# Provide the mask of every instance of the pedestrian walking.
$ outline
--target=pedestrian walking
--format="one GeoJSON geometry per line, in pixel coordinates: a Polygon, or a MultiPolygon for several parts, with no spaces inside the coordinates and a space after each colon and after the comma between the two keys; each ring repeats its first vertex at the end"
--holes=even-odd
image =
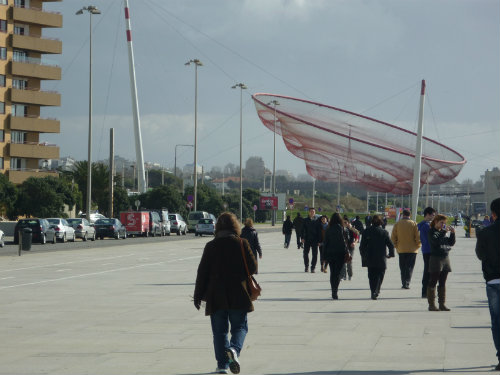
{"type": "Polygon", "coordinates": [[[369,228],[371,225],[372,217],[369,212],[366,217],[365,215],[365,228],[369,228]]]}
{"type": "Polygon", "coordinates": [[[309,272],[309,253],[311,250],[312,256],[310,267],[311,273],[315,273],[315,267],[317,263],[318,245],[320,240],[319,225],[319,221],[316,220],[315,213],[315,208],[309,208],[309,216],[303,221],[302,236],[301,240],[303,244],[303,256],[304,260],[305,272],[309,272]]]}
{"type": "Polygon", "coordinates": [[[387,223],[388,221],[386,216],[384,215],[382,220],[383,220],[382,228],[385,229],[387,225],[387,223]]]}
{"type": "Polygon", "coordinates": [[[367,229],[366,229],[361,241],[359,249],[362,260],[362,266],[368,268],[368,276],[371,294],[371,298],[375,300],[378,298],[387,266],[387,258],[391,258],[394,257],[394,246],[387,231],[382,228],[383,221],[379,215],[374,215],[372,219],[372,225],[367,229]]]}
{"type": "Polygon", "coordinates": [[[351,280],[353,275],[352,262],[355,247],[356,237],[354,230],[348,220],[343,219],[343,223],[344,237],[350,256],[351,260],[350,262],[346,262],[341,272],[341,279],[346,280],[346,279],[351,280]]]}
{"type": "Polygon", "coordinates": [[[476,253],[482,264],[483,275],[486,282],[486,293],[488,301],[491,319],[491,327],[498,363],[494,370],[500,371],[500,197],[491,202],[490,206],[491,212],[491,217],[494,220],[492,224],[477,233],[476,253]]]}
{"type": "Polygon", "coordinates": [[[421,247],[424,264],[423,274],[422,279],[422,298],[427,298],[427,289],[430,275],[429,272],[430,246],[428,236],[430,228],[430,224],[436,214],[435,208],[430,207],[426,207],[423,212],[424,218],[418,225],[419,234],[421,243],[421,247]]]}
{"type": "Polygon", "coordinates": [[[483,221],[482,220],[482,225],[483,227],[487,227],[491,224],[490,220],[489,215],[485,215],[483,221]]]}
{"type": "Polygon", "coordinates": [[[292,233],[293,225],[292,221],[291,220],[290,215],[287,215],[286,219],[283,223],[282,229],[282,233],[283,233],[285,237],[284,246],[286,248],[288,248],[290,243],[292,233]]]}
{"type": "Polygon", "coordinates": [[[295,230],[297,243],[297,249],[299,249],[302,247],[302,243],[301,238],[302,240],[303,220],[304,220],[301,216],[300,212],[299,211],[293,221],[293,226],[295,230]]]}
{"type": "Polygon", "coordinates": [[[455,228],[451,226],[446,226],[447,218],[445,215],[437,214],[431,222],[428,236],[431,250],[431,255],[429,261],[429,270],[430,276],[427,291],[427,297],[429,305],[429,311],[451,311],[445,306],[446,294],[446,282],[448,273],[452,271],[448,254],[455,242],[455,228]],[[439,280],[438,297],[439,308],[435,306],[436,286],[439,280]]]}
{"type": "Polygon", "coordinates": [[[321,272],[327,273],[328,264],[325,260],[324,255],[324,243],[325,233],[328,227],[328,220],[327,216],[323,215],[320,219],[320,237],[321,237],[319,245],[320,259],[321,268],[321,272]]]}
{"type": "Polygon", "coordinates": [[[361,235],[363,234],[364,228],[362,221],[361,222],[360,217],[358,214],[353,221],[352,224],[352,225],[360,234],[361,235]]]}
{"type": "MultiPolygon", "coordinates": [[[[262,259],[262,251],[258,237],[257,231],[255,229],[253,225],[253,221],[251,218],[247,218],[244,223],[244,227],[241,231],[241,238],[246,239],[249,243],[253,254],[256,260],[262,259]]],[[[258,267],[255,273],[256,275],[258,272],[258,267]]]]}
{"type": "Polygon", "coordinates": [[[347,260],[349,262],[349,253],[344,239],[343,230],[343,220],[339,213],[334,213],[331,218],[327,229],[325,233],[324,246],[324,253],[325,259],[328,263],[330,268],[330,280],[332,299],[337,300],[338,298],[338,289],[340,282],[342,268],[347,260]]]}
{"type": "Polygon", "coordinates": [[[254,310],[246,285],[243,281],[247,279],[244,258],[248,266],[249,273],[254,274],[257,269],[257,262],[247,240],[240,238],[240,225],[235,215],[231,213],[223,213],[218,217],[215,229],[215,238],[206,244],[203,253],[198,269],[194,294],[194,305],[199,311],[202,301],[205,301],[205,315],[210,317],[215,355],[217,363],[216,373],[226,374],[228,368],[235,374],[240,373],[240,366],[239,359],[246,335],[248,331],[247,313],[254,310]],[[229,326],[231,334],[230,340],[228,340],[229,326]]]}
{"type": "Polygon", "coordinates": [[[411,212],[405,208],[403,211],[403,216],[394,226],[391,235],[391,239],[399,255],[399,264],[401,276],[402,289],[410,289],[410,284],[417,254],[421,244],[417,223],[410,219],[411,212]]]}

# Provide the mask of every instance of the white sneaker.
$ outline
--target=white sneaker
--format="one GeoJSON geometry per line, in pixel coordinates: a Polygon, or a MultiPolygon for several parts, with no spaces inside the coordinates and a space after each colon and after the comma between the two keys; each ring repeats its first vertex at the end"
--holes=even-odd
{"type": "Polygon", "coordinates": [[[239,374],[240,372],[240,366],[237,353],[236,353],[235,349],[231,348],[227,348],[229,349],[226,349],[226,355],[229,361],[229,368],[233,374],[239,374]]]}
{"type": "Polygon", "coordinates": [[[220,368],[217,367],[215,371],[216,374],[226,374],[228,373],[227,370],[228,369],[220,368]]]}

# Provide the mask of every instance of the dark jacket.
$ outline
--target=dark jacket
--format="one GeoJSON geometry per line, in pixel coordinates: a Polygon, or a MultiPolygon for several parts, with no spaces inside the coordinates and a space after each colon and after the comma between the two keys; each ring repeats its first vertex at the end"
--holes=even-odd
{"type": "Polygon", "coordinates": [[[324,256],[325,260],[330,261],[336,261],[345,259],[346,254],[349,254],[345,241],[343,231],[344,233],[343,227],[338,224],[333,224],[327,228],[323,244],[324,252],[324,256]]]}
{"type": "Polygon", "coordinates": [[[353,227],[357,229],[361,236],[362,233],[363,235],[364,228],[363,224],[360,219],[355,219],[352,223],[353,227]]]}
{"type": "MultiPolygon", "coordinates": [[[[253,306],[246,288],[246,282],[247,276],[241,251],[240,238],[234,235],[224,237],[218,237],[206,244],[198,269],[194,294],[194,302],[206,301],[205,315],[210,315],[214,313],[218,310],[229,309],[244,310],[248,312],[253,311],[253,306]]],[[[253,254],[247,241],[243,239],[244,252],[247,262],[250,274],[254,274],[257,267],[257,263],[253,254]]]]}
{"type": "Polygon", "coordinates": [[[288,219],[284,221],[282,229],[282,233],[285,234],[291,234],[292,232],[293,226],[293,222],[292,224],[291,220],[288,219]]]}
{"type": "Polygon", "coordinates": [[[296,217],[293,221],[293,226],[295,229],[296,233],[302,234],[303,227],[303,223],[304,219],[300,216],[301,217],[296,217]]]}
{"type": "Polygon", "coordinates": [[[367,228],[371,226],[372,217],[371,215],[367,215],[365,218],[365,227],[367,228]]]}
{"type": "Polygon", "coordinates": [[[349,250],[353,250],[354,248],[355,237],[354,233],[351,229],[347,227],[343,227],[344,233],[344,238],[346,243],[349,250]]]}
{"type": "Polygon", "coordinates": [[[362,237],[359,249],[363,262],[363,266],[368,267],[386,268],[386,260],[387,256],[394,257],[394,246],[387,231],[380,226],[371,226],[366,229],[362,237]],[[389,253],[387,255],[387,248],[389,249],[389,253]]]}
{"type": "Polygon", "coordinates": [[[246,227],[246,226],[242,229],[240,238],[246,238],[249,243],[252,251],[255,257],[257,258],[257,254],[262,257],[262,252],[258,237],[258,235],[256,231],[253,227],[246,227]]]}
{"type": "Polygon", "coordinates": [[[435,256],[443,258],[447,257],[449,252],[451,248],[455,243],[455,234],[452,232],[450,232],[450,237],[446,237],[446,230],[438,230],[431,226],[428,237],[430,246],[430,252],[431,256],[435,256]]]}
{"type": "Polygon", "coordinates": [[[303,221],[302,237],[306,243],[314,244],[318,244],[321,240],[320,224],[320,220],[312,219],[308,217],[303,221]]]}
{"type": "Polygon", "coordinates": [[[477,232],[476,254],[478,258],[482,261],[482,265],[483,275],[486,281],[500,278],[500,219],[496,219],[491,225],[477,232]]]}

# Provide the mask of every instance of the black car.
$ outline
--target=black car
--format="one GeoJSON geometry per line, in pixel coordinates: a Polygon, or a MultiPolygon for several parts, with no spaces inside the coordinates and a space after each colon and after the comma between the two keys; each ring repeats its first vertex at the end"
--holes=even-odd
{"type": "Polygon", "coordinates": [[[105,218],[103,219],[99,219],[94,223],[94,227],[96,232],[96,237],[103,239],[104,237],[108,237],[118,239],[122,238],[125,239],[127,238],[127,234],[126,227],[118,219],[112,218],[105,218]]]}
{"type": "Polygon", "coordinates": [[[19,231],[25,228],[30,228],[32,231],[32,242],[38,242],[44,244],[48,241],[55,242],[55,231],[50,226],[49,222],[45,219],[33,218],[28,219],[20,219],[17,223],[15,227],[14,234],[14,243],[17,244],[19,243],[19,231]]]}

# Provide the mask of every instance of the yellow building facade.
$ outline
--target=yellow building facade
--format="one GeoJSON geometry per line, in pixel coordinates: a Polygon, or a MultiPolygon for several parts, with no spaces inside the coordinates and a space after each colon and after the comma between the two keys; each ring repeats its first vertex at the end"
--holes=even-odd
{"type": "Polygon", "coordinates": [[[40,160],[59,159],[59,147],[40,141],[40,134],[45,133],[60,133],[60,123],[57,119],[40,117],[40,107],[45,106],[60,106],[62,96],[56,92],[41,90],[42,80],[61,80],[61,68],[50,61],[50,55],[62,53],[62,41],[43,37],[43,28],[62,28],[62,14],[43,10],[44,3],[63,0],[0,0],[0,173],[6,174],[10,181],[17,184],[32,176],[42,177],[56,174],[39,168],[40,160]]]}

